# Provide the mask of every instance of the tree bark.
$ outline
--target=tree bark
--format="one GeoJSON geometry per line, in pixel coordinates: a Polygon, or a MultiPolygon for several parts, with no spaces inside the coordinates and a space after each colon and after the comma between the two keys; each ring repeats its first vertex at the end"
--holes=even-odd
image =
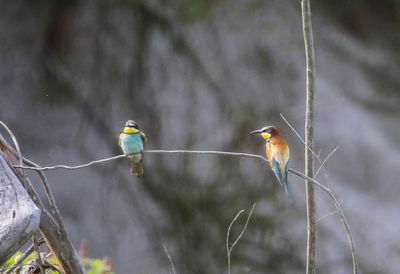
{"type": "MultiPolygon", "coordinates": [[[[314,49],[312,29],[310,5],[310,0],[301,0],[302,20],[306,59],[306,91],[307,97],[306,106],[305,129],[305,175],[311,178],[313,177],[313,154],[312,156],[313,142],[314,98],[315,76],[315,72],[314,49]]],[[[315,272],[315,243],[316,239],[315,218],[315,209],[314,188],[311,182],[307,180],[305,181],[306,189],[307,215],[307,252],[306,273],[311,274],[315,272]]]]}
{"type": "Polygon", "coordinates": [[[39,225],[41,212],[39,208],[34,203],[26,191],[21,184],[18,178],[14,174],[7,164],[1,153],[0,156],[0,244],[0,265],[4,264],[37,230],[39,225]]]}

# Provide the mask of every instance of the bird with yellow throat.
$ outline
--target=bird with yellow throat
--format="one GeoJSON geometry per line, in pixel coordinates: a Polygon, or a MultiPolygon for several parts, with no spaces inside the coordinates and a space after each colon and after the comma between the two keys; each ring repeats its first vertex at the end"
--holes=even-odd
{"type": "Polygon", "coordinates": [[[266,144],[266,155],[272,169],[280,185],[284,187],[286,194],[289,199],[292,199],[292,193],[289,187],[287,177],[288,173],[289,153],[289,148],[287,144],[276,128],[277,127],[271,126],[266,126],[261,129],[250,132],[252,134],[256,133],[261,135],[261,137],[265,140],[266,144]]]}
{"type": "Polygon", "coordinates": [[[148,141],[144,133],[145,132],[140,131],[137,123],[132,120],[128,120],[125,124],[123,131],[119,136],[118,144],[122,149],[123,153],[127,155],[128,158],[130,158],[131,165],[130,168],[130,173],[139,177],[139,176],[143,174],[142,162],[144,157],[143,151],[144,149],[144,144],[148,141]]]}

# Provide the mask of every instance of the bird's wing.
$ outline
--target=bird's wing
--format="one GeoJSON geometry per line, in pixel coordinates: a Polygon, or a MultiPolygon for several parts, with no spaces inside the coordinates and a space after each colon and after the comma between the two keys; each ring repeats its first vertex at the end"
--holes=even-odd
{"type": "Polygon", "coordinates": [[[120,147],[121,145],[121,140],[124,133],[122,133],[119,135],[118,144],[120,147]]]}
{"type": "Polygon", "coordinates": [[[140,131],[141,136],[143,143],[146,143],[147,141],[147,137],[146,139],[145,133],[140,131]]]}
{"type": "Polygon", "coordinates": [[[271,163],[271,167],[275,175],[278,180],[278,181],[282,187],[284,184],[284,180],[283,180],[280,168],[280,164],[273,158],[272,157],[271,163]]]}

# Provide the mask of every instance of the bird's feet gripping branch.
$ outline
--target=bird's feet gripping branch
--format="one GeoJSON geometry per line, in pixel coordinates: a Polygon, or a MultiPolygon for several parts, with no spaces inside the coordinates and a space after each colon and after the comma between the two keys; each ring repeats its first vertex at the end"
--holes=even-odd
{"type": "Polygon", "coordinates": [[[139,176],[143,174],[142,162],[144,157],[143,151],[144,145],[147,141],[147,139],[144,132],[140,131],[137,123],[132,120],[128,120],[126,123],[122,133],[120,134],[118,144],[122,149],[123,153],[127,155],[130,159],[131,163],[130,172],[133,175],[139,176]]]}
{"type": "Polygon", "coordinates": [[[292,199],[292,194],[288,182],[287,177],[288,173],[289,153],[289,148],[283,137],[281,137],[276,127],[272,126],[266,126],[261,129],[250,132],[252,134],[260,134],[262,138],[266,141],[266,155],[272,169],[281,186],[284,186],[286,194],[289,199],[292,199]]]}

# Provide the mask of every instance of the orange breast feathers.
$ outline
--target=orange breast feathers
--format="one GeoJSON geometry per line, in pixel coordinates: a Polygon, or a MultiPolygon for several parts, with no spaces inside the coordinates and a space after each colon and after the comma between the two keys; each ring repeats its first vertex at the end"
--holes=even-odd
{"type": "Polygon", "coordinates": [[[266,145],[266,154],[267,158],[271,165],[271,158],[278,162],[280,166],[285,166],[289,159],[289,149],[284,139],[280,136],[274,136],[269,139],[269,141],[266,145]]]}

